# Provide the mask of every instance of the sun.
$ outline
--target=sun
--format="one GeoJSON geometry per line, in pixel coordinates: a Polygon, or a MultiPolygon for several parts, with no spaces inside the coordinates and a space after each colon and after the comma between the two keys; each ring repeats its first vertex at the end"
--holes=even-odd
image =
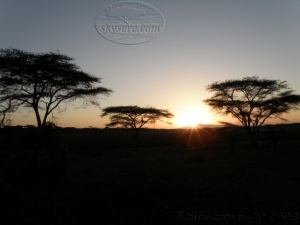
{"type": "Polygon", "coordinates": [[[188,126],[191,127],[195,127],[200,124],[207,124],[211,122],[211,117],[209,113],[203,110],[200,109],[202,108],[190,107],[180,112],[177,117],[177,124],[180,126],[184,127],[188,126]]]}

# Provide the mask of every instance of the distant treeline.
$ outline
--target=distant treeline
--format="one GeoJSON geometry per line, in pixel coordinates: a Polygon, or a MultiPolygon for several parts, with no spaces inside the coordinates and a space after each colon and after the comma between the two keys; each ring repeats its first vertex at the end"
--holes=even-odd
{"type": "MultiPolygon", "coordinates": [[[[134,137],[134,133],[131,129],[111,128],[77,128],[69,127],[63,128],[50,126],[45,129],[46,145],[55,148],[63,146],[67,146],[71,149],[89,149],[110,148],[131,147],[137,144],[142,147],[169,146],[194,146],[207,147],[216,144],[225,143],[229,144],[243,142],[247,142],[248,138],[242,127],[227,127],[209,128],[187,129],[150,129],[146,128],[142,129],[138,141],[134,137]]],[[[1,148],[10,148],[11,145],[17,148],[31,148],[38,128],[31,126],[12,126],[0,129],[1,148]]],[[[267,125],[262,127],[258,137],[258,141],[263,142],[275,142],[287,140],[300,140],[299,131],[300,133],[300,123],[288,124],[267,125]]]]}

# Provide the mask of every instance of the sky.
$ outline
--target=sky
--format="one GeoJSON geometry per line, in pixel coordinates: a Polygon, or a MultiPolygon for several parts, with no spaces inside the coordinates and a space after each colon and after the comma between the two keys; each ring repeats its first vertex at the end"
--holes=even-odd
{"type": "MultiPolygon", "coordinates": [[[[134,45],[125,45],[112,42],[102,37],[95,28],[94,22],[96,15],[108,5],[117,2],[109,0],[65,0],[61,1],[39,0],[0,0],[0,48],[15,48],[36,53],[54,51],[73,57],[82,70],[102,78],[102,85],[115,91],[112,95],[101,100],[101,107],[127,105],[150,106],[169,110],[177,116],[171,121],[174,125],[155,124],[156,127],[173,128],[184,126],[186,119],[188,111],[196,113],[201,123],[217,124],[219,120],[235,122],[230,116],[224,117],[214,114],[202,101],[211,96],[204,88],[213,82],[231,79],[239,79],[246,76],[257,76],[264,78],[284,80],[300,95],[300,0],[186,0],[142,0],[158,9],[164,17],[165,23],[162,32],[150,41],[134,45]]],[[[103,127],[109,120],[100,117],[101,109],[90,107],[86,109],[76,109],[70,104],[65,112],[55,114],[58,118],[58,125],[64,127],[103,127]]],[[[12,116],[14,125],[36,124],[32,110],[23,109],[12,116]]],[[[295,111],[283,116],[290,122],[300,122],[300,111],[295,111]]],[[[281,122],[273,119],[270,123],[281,122]]]]}

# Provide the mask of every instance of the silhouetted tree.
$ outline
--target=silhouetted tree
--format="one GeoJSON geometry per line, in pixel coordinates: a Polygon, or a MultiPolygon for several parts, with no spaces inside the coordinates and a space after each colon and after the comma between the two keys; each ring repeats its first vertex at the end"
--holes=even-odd
{"type": "Polygon", "coordinates": [[[14,102],[20,106],[27,107],[33,109],[37,122],[38,131],[40,137],[45,126],[49,115],[53,113],[55,109],[59,109],[62,104],[66,107],[66,103],[81,99],[82,107],[93,105],[98,106],[98,95],[109,95],[112,90],[99,86],[101,79],[82,71],[79,66],[72,62],[74,59],[66,55],[52,52],[44,53],[35,53],[27,52],[16,49],[0,49],[0,91],[2,99],[14,102]]]}
{"type": "Polygon", "coordinates": [[[154,123],[158,120],[163,122],[165,122],[161,120],[164,118],[172,118],[175,116],[167,110],[150,107],[128,106],[117,106],[113,107],[108,107],[103,109],[102,117],[109,115],[110,123],[106,124],[106,127],[115,127],[130,128],[135,131],[136,138],[138,138],[140,129],[147,123],[154,123]]]}
{"type": "Polygon", "coordinates": [[[290,89],[285,81],[266,79],[261,79],[256,76],[252,77],[247,77],[240,79],[215,82],[212,84],[207,86],[207,91],[215,93],[211,97],[203,101],[218,113],[226,115],[230,114],[240,122],[250,137],[253,145],[257,145],[256,134],[267,119],[274,118],[279,118],[284,120],[281,115],[288,112],[293,109],[298,109],[300,102],[300,95],[294,94],[294,90],[290,89]]]}
{"type": "Polygon", "coordinates": [[[6,99],[4,95],[3,97],[0,92],[0,128],[1,128],[7,125],[10,125],[10,119],[9,119],[11,114],[16,111],[17,107],[17,106],[14,102],[9,99],[6,99]]]}

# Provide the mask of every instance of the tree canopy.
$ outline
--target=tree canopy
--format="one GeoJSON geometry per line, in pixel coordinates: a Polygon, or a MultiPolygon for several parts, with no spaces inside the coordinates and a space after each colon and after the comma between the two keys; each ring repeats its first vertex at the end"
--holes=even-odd
{"type": "Polygon", "coordinates": [[[290,89],[286,81],[275,80],[271,79],[261,79],[256,76],[251,77],[246,77],[239,79],[214,82],[206,87],[207,91],[212,92],[213,96],[203,101],[207,104],[216,112],[225,115],[231,115],[239,121],[253,140],[255,134],[259,129],[268,119],[275,118],[284,119],[281,115],[294,109],[298,109],[300,104],[300,95],[295,94],[295,90],[290,89]]]}
{"type": "Polygon", "coordinates": [[[133,129],[136,133],[137,138],[139,134],[139,131],[145,124],[150,123],[154,123],[158,120],[164,122],[162,119],[165,118],[173,118],[174,116],[172,113],[165,109],[159,109],[152,107],[127,106],[114,106],[108,107],[103,109],[102,117],[109,116],[110,123],[106,124],[106,127],[116,127],[129,128],[133,129]]]}
{"type": "Polygon", "coordinates": [[[10,49],[0,49],[0,103],[3,110],[10,111],[17,108],[11,106],[22,106],[32,108],[35,114],[37,121],[37,127],[42,128],[46,123],[49,115],[56,109],[61,109],[63,104],[65,108],[68,102],[80,100],[83,107],[90,105],[99,105],[99,100],[98,95],[109,95],[113,91],[99,85],[102,79],[82,71],[79,66],[75,64],[73,58],[58,52],[36,53],[27,52],[12,48],[10,49]]]}

